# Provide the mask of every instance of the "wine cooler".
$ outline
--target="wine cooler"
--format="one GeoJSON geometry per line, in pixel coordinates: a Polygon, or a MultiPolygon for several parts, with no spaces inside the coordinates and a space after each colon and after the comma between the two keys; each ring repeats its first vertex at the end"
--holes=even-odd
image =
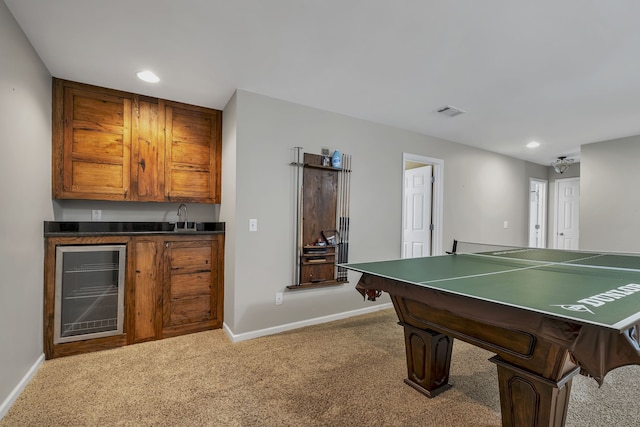
{"type": "Polygon", "coordinates": [[[56,249],[54,327],[54,344],[90,339],[122,334],[124,322],[124,288],[126,245],[85,245],[81,246],[58,246],[56,249]]]}

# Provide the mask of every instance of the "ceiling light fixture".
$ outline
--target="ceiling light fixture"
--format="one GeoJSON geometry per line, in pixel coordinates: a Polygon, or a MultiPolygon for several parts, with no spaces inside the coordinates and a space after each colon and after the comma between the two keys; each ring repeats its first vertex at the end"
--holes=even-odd
{"type": "Polygon", "coordinates": [[[137,77],[144,81],[151,83],[156,83],[160,80],[158,76],[156,75],[151,71],[146,70],[137,73],[137,77]]]}
{"type": "Polygon", "coordinates": [[[530,141],[526,146],[526,147],[531,149],[536,148],[540,146],[540,143],[536,141],[530,141]]]}
{"type": "Polygon", "coordinates": [[[567,159],[566,156],[561,156],[556,160],[551,163],[551,165],[554,169],[556,173],[562,174],[566,172],[570,166],[575,161],[572,159],[567,159]]]}

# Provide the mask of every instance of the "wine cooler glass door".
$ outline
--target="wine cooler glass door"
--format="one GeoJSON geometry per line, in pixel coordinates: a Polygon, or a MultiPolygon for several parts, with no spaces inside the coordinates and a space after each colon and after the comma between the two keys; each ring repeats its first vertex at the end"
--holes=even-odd
{"type": "Polygon", "coordinates": [[[84,246],[57,246],[56,251],[56,269],[54,327],[54,344],[123,334],[124,314],[124,284],[126,245],[86,245],[84,246]]]}

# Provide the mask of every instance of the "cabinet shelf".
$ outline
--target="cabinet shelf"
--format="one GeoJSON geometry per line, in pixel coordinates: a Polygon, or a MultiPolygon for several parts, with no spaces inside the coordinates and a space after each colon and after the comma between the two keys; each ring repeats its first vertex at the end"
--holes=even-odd
{"type": "Polygon", "coordinates": [[[96,263],[94,264],[85,264],[78,266],[74,267],[64,271],[65,274],[78,273],[98,272],[105,271],[118,271],[119,268],[117,264],[111,263],[96,263]]]}
{"type": "Polygon", "coordinates": [[[292,162],[291,165],[296,166],[302,166],[300,167],[319,169],[332,171],[339,172],[350,172],[352,171],[346,169],[340,168],[335,168],[331,166],[323,166],[320,164],[300,163],[292,162]]]}
{"type": "Polygon", "coordinates": [[[317,288],[331,286],[340,286],[348,283],[348,281],[334,280],[324,280],[326,281],[300,283],[299,285],[293,285],[287,286],[287,289],[292,290],[300,290],[304,289],[317,288]]]}
{"type": "Polygon", "coordinates": [[[117,283],[112,285],[100,286],[85,286],[79,289],[72,291],[69,296],[62,297],[65,300],[69,300],[89,298],[97,298],[109,296],[118,296],[118,287],[117,283]]]}

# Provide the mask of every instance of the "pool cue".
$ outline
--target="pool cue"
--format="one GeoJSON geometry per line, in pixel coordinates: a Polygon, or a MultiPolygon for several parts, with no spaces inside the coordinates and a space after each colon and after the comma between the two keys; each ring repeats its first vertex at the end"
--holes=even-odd
{"type": "Polygon", "coordinates": [[[301,152],[304,147],[294,147],[295,152],[295,171],[296,175],[295,180],[296,190],[296,209],[295,214],[296,220],[295,239],[294,243],[295,249],[295,257],[293,277],[293,285],[300,285],[301,281],[301,268],[302,236],[302,223],[300,219],[302,215],[301,213],[302,209],[302,192],[303,190],[300,177],[303,166],[301,162],[301,152]]]}
{"type": "MultiPolygon", "coordinates": [[[[349,231],[350,221],[349,213],[350,203],[350,184],[351,162],[351,155],[345,155],[345,166],[344,177],[345,181],[344,216],[344,234],[343,241],[344,243],[342,261],[344,263],[348,262],[349,240],[349,231]]],[[[347,270],[343,268],[342,280],[347,281],[347,270]]]]}

